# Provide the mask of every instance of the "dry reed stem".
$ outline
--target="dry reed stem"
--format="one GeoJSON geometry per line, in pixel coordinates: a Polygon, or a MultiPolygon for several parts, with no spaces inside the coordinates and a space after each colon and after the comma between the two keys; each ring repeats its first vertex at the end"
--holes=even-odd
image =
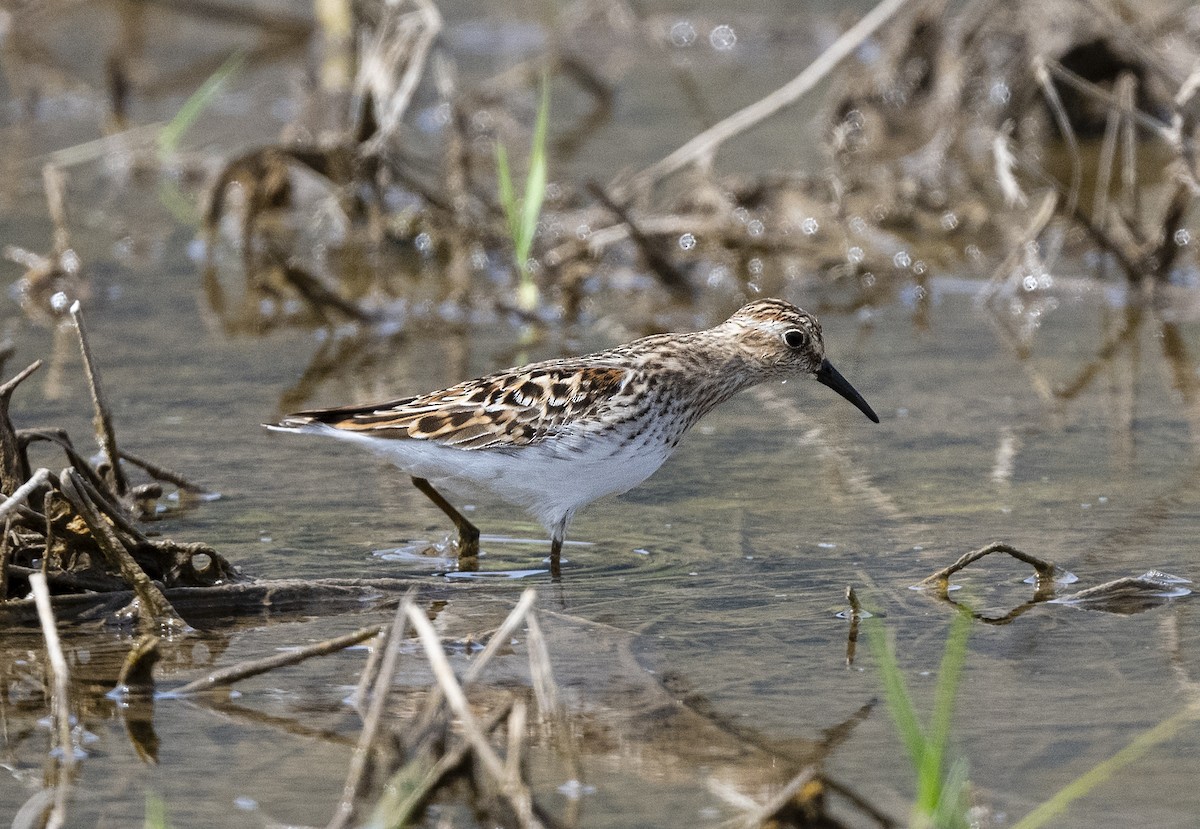
{"type": "Polygon", "coordinates": [[[804,787],[815,780],[817,776],[816,768],[812,766],[806,766],[799,772],[778,792],[756,810],[742,817],[738,824],[746,829],[760,829],[788,804],[804,787]]]}
{"type": "Polygon", "coordinates": [[[84,365],[95,410],[95,425],[98,441],[109,463],[114,488],[118,495],[125,495],[128,486],[120,464],[120,454],[118,450],[111,415],[105,401],[98,373],[85,329],[80,302],[76,300],[70,307],[70,313],[75,324],[84,365]]]}
{"type": "MultiPolygon", "coordinates": [[[[536,591],[528,587],[522,594],[516,605],[490,638],[483,651],[472,659],[464,673],[461,682],[463,686],[467,686],[479,676],[483,669],[502,647],[508,644],[512,635],[526,618],[536,598],[536,591]]],[[[424,733],[436,718],[443,700],[440,686],[435,686],[428,696],[422,716],[415,729],[418,734],[424,733]]]]}
{"type": "Polygon", "coordinates": [[[522,773],[527,721],[527,708],[524,702],[517,699],[513,704],[508,718],[507,729],[507,753],[505,758],[506,772],[507,779],[520,779],[522,773]]]}
{"type": "Polygon", "coordinates": [[[1005,284],[1024,255],[1028,245],[1036,241],[1054,217],[1058,203],[1058,194],[1052,190],[1047,192],[1027,225],[1011,246],[1009,253],[994,271],[986,284],[980,291],[981,298],[986,301],[997,293],[1001,285],[1005,284]]]}
{"type": "MultiPolygon", "coordinates": [[[[75,748],[72,737],[69,690],[69,671],[58,636],[45,577],[39,573],[29,575],[29,581],[34,597],[51,667],[52,679],[52,714],[61,756],[61,767],[70,773],[76,766],[75,748]]],[[[69,782],[60,775],[54,787],[53,805],[44,823],[44,829],[58,829],[64,823],[66,816],[66,795],[69,782]]]]}
{"type": "Polygon", "coordinates": [[[411,589],[401,601],[390,625],[383,645],[384,651],[378,672],[372,685],[372,692],[360,735],[350,762],[341,798],[326,829],[342,829],[354,818],[356,802],[364,789],[371,751],[379,729],[399,657],[399,644],[405,636],[405,619],[410,608],[415,608],[411,589]]]}
{"type": "Polygon", "coordinates": [[[389,6],[372,42],[364,46],[358,74],[355,80],[355,95],[361,96],[368,91],[372,93],[378,113],[378,131],[363,149],[370,153],[382,151],[382,142],[395,135],[406,112],[425,69],[429,53],[443,26],[441,14],[431,0],[411,0],[416,7],[416,12],[401,13],[393,6],[389,6]],[[398,82],[394,82],[395,73],[402,63],[405,69],[398,82]]]}
{"type": "Polygon", "coordinates": [[[1051,80],[1045,59],[1040,55],[1033,58],[1033,72],[1045,99],[1053,115],[1061,136],[1067,147],[1070,161],[1071,175],[1065,210],[1069,214],[1073,214],[1077,211],[1079,195],[1082,184],[1082,160],[1077,137],[1057,89],[1051,80]]]}
{"type": "Polygon", "coordinates": [[[29,583],[33,593],[52,671],[53,684],[52,693],[54,711],[53,716],[64,766],[70,770],[75,766],[76,759],[71,735],[69,685],[69,672],[58,635],[45,576],[39,573],[29,575],[29,583]]]}
{"type": "MultiPolygon", "coordinates": [[[[793,80],[756,102],[731,115],[694,137],[669,155],[635,175],[630,184],[630,189],[644,191],[686,166],[710,157],[723,142],[739,134],[794,103],[811,90],[840,63],[887,21],[908,4],[908,0],[883,0],[841,36],[793,80]]],[[[609,192],[624,195],[622,190],[610,187],[609,192]]]]}
{"type": "Polygon", "coordinates": [[[190,481],[179,473],[161,466],[153,462],[134,455],[124,450],[119,450],[119,457],[140,468],[156,480],[165,481],[175,486],[180,490],[200,495],[211,492],[204,487],[190,481]]]}
{"type": "Polygon", "coordinates": [[[936,587],[943,598],[947,595],[950,576],[978,560],[992,553],[1004,553],[1033,567],[1037,573],[1039,591],[1043,584],[1052,582],[1063,573],[1054,563],[1026,553],[1006,543],[994,542],[979,549],[966,553],[952,564],[934,573],[917,583],[916,587],[936,587]]]}
{"type": "MultiPolygon", "coordinates": [[[[427,799],[447,775],[462,764],[471,749],[470,743],[464,739],[459,739],[437,760],[399,802],[388,802],[386,796],[380,799],[373,814],[363,825],[368,829],[382,826],[393,827],[406,827],[419,806],[427,799]]],[[[510,699],[486,716],[481,724],[482,730],[488,735],[510,716],[514,703],[510,699]]],[[[405,777],[410,767],[406,765],[395,773],[385,786],[385,791],[398,789],[394,782],[405,777]]]]}
{"type": "Polygon", "coordinates": [[[335,653],[377,635],[382,629],[382,625],[374,625],[340,636],[325,640],[291,651],[259,659],[246,660],[206,675],[170,692],[171,697],[185,696],[232,684],[238,681],[283,667],[299,663],[314,657],[335,653]]]}
{"type": "Polygon", "coordinates": [[[38,469],[29,480],[23,484],[4,501],[0,505],[0,519],[4,519],[15,509],[26,502],[31,494],[46,483],[51,475],[50,470],[43,467],[38,469]]]}
{"type": "Polygon", "coordinates": [[[118,571],[137,596],[139,625],[148,632],[152,625],[186,630],[188,627],[158,587],[148,576],[125,547],[108,521],[98,510],[86,491],[86,483],[75,468],[67,468],[60,474],[60,489],[87,526],[98,546],[111,567],[118,571]]]}
{"type": "Polygon", "coordinates": [[[550,721],[559,751],[565,759],[570,779],[582,782],[582,764],[575,744],[571,736],[565,709],[560,698],[557,684],[554,678],[547,644],[536,615],[530,611],[527,615],[528,638],[527,640],[531,677],[539,710],[539,719],[544,723],[550,721]]]}
{"type": "Polygon", "coordinates": [[[407,603],[407,614],[420,639],[430,665],[450,709],[458,716],[467,739],[487,774],[492,777],[500,792],[508,801],[522,829],[540,829],[544,826],[534,813],[531,792],[519,776],[510,776],[505,764],[498,756],[482,730],[450,665],[438,636],[431,623],[415,605],[407,603]]]}
{"type": "Polygon", "coordinates": [[[384,627],[378,632],[369,650],[367,661],[362,670],[356,687],[350,698],[352,707],[358,712],[360,719],[365,718],[370,697],[370,690],[373,686],[381,658],[386,648],[386,643],[390,634],[390,628],[384,627]]]}

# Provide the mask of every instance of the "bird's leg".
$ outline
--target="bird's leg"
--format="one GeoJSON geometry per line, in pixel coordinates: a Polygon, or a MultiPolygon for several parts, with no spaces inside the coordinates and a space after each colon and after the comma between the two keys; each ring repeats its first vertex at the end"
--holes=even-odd
{"type": "MultiPolygon", "coordinates": [[[[412,476],[413,485],[430,499],[454,524],[458,532],[458,555],[461,567],[466,559],[477,567],[478,562],[480,533],[477,527],[467,519],[432,486],[427,479],[412,476]]],[[[468,566],[462,569],[475,569],[468,566]]]]}
{"type": "Polygon", "coordinates": [[[557,531],[552,538],[550,556],[550,572],[553,579],[557,579],[561,578],[561,552],[563,544],[563,536],[557,531]]]}

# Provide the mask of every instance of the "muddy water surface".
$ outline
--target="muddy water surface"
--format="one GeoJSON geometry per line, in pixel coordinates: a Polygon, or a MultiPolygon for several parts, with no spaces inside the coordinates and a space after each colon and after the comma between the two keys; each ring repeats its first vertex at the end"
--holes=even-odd
{"type": "MultiPolygon", "coordinates": [[[[444,560],[414,553],[446,539],[446,521],[392,469],[336,445],[261,430],[284,409],[428,390],[523,360],[600,348],[637,333],[619,298],[601,294],[583,324],[525,345],[518,330],[483,315],[480,326],[428,326],[368,344],[323,384],[296,385],[332,335],[294,329],[233,338],[216,325],[200,288],[193,226],[162,208],[164,175],[103,160],[72,169],[73,242],[94,276],[88,323],[124,443],[222,492],[221,500],[167,513],[161,530],[180,540],[206,540],[256,577],[409,576],[441,597],[447,637],[491,629],[524,587],[536,587],[559,676],[579,718],[587,788],[573,807],[560,791],[566,774],[550,747],[535,748],[532,776],[551,810],[579,809],[581,826],[714,826],[737,813],[721,786],[758,797],[793,771],[755,743],[804,759],[817,739],[879,695],[879,680],[865,646],[847,668],[843,589],[851,583],[886,619],[919,705],[928,707],[951,609],[909,586],[966,551],[998,539],[1058,562],[1087,586],[1153,569],[1195,578],[1200,506],[1196,369],[1200,327],[1185,308],[1195,298],[1183,287],[1171,330],[1152,314],[1070,400],[1051,393],[1079,377],[1126,314],[1126,294],[1068,260],[1034,302],[979,301],[981,266],[938,275],[921,291],[906,285],[868,311],[842,312],[848,291],[811,278],[776,289],[822,317],[830,357],[882,416],[878,427],[817,383],[774,384],[740,396],[702,422],[657,475],[635,491],[587,508],[574,523],[562,584],[550,583],[539,528],[504,504],[472,498],[472,516],[485,531],[482,574],[448,577],[444,560]]],[[[324,824],[339,794],[359,721],[344,704],[365,658],[358,649],[240,684],[235,697],[218,705],[160,699],[150,714],[158,763],[146,763],[117,705],[106,698],[130,639],[121,632],[86,629],[65,634],[81,702],[85,753],[69,807],[69,826],[140,826],[148,792],[164,800],[173,826],[324,824]]],[[[1198,619],[1187,597],[1135,616],[1041,604],[1005,625],[974,624],[952,738],[994,826],[1010,823],[1138,735],[1196,700],[1198,619]]],[[[1061,817],[1060,826],[1192,826],[1199,808],[1200,732],[1192,725],[1119,773],[1061,817]]],[[[15,814],[41,784],[50,759],[38,634],[31,630],[3,634],[1,815],[15,814]]],[[[35,156],[87,137],[98,103],[63,91],[37,117],[9,116],[2,239],[38,250],[50,239],[35,156]]],[[[346,615],[235,622],[169,646],[157,677],[167,687],[213,667],[387,620],[391,611],[371,609],[346,615]]],[[[883,706],[875,708],[826,762],[828,775],[897,817],[906,815],[913,779],[883,706]]],[[[281,121],[250,117],[249,109],[282,110],[291,64],[251,71],[206,128],[226,136],[212,154],[273,137],[281,121]]],[[[66,347],[58,389],[45,369],[15,398],[16,425],[61,425],[86,444],[91,410],[74,351],[66,347]]],[[[716,100],[749,101],[742,79],[787,63],[800,68],[817,46],[749,37],[736,62],[705,66],[716,100]]],[[[972,606],[998,617],[1032,596],[1024,568],[990,558],[958,580],[972,606]]],[[[12,366],[55,353],[53,332],[26,321],[13,297],[0,315],[18,350],[12,366]]],[[[668,318],[693,328],[717,322],[755,291],[717,280],[724,288],[668,318]]],[[[731,163],[746,167],[768,152],[774,166],[796,163],[795,149],[756,138],[731,163]]],[[[644,116],[653,106],[625,92],[613,131],[656,129],[644,116]]],[[[667,114],[643,161],[650,162],[693,132],[667,114]]],[[[400,683],[415,695],[430,679],[415,652],[400,683]]],[[[449,35],[467,53],[479,21],[465,18],[449,35]]],[[[579,163],[590,174],[616,172],[600,150],[579,163]]],[[[148,105],[169,117],[182,95],[148,105]]],[[[437,279],[428,263],[412,279],[437,279]]]]}

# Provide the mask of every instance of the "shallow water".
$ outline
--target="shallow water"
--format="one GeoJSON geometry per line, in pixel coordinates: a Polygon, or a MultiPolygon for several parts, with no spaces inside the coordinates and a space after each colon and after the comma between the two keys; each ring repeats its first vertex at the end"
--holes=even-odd
{"type": "MultiPolygon", "coordinates": [[[[162,178],[110,161],[71,169],[72,240],[95,278],[86,316],[122,444],[220,491],[222,499],[165,515],[163,534],[210,543],[249,573],[261,577],[412,576],[447,600],[448,636],[489,630],[524,587],[536,587],[557,670],[592,739],[583,741],[587,789],[578,805],[584,826],[712,826],[737,813],[712,790],[715,779],[758,797],[792,772],[711,724],[726,723],[797,753],[881,693],[866,644],[847,669],[844,587],[851,584],[885,618],[920,707],[928,709],[951,608],[909,586],[968,551],[998,539],[1061,564],[1085,587],[1152,569],[1196,578],[1200,417],[1194,362],[1166,359],[1163,324],[1152,315],[1073,400],[1049,399],[1039,390],[1071,384],[1125,313],[1125,294],[1064,260],[1047,295],[1058,303],[1036,321],[1021,358],[1006,331],[1033,322],[1003,299],[982,304],[974,272],[938,275],[918,305],[911,290],[866,312],[840,313],[846,289],[814,281],[793,284],[783,294],[821,315],[830,357],[882,417],[877,427],[822,386],[798,381],[745,393],[707,417],[656,475],[636,490],[585,509],[573,525],[562,584],[549,581],[539,527],[501,503],[474,499],[470,515],[486,533],[480,577],[444,576],[445,561],[386,552],[446,540],[445,519],[393,469],[339,445],[262,431],[281,410],[432,389],[520,361],[604,347],[636,333],[619,296],[598,296],[589,324],[523,347],[519,332],[492,320],[371,342],[348,366],[308,393],[291,391],[324,343],[311,329],[283,329],[262,337],[225,335],[208,312],[191,250],[195,227],[172,220],[159,201],[162,178]],[[673,696],[714,715],[707,720],[663,707],[673,696]]],[[[173,826],[324,824],[338,796],[359,722],[344,703],[364,662],[361,648],[242,683],[226,706],[159,700],[153,713],[159,763],[140,761],[114,704],[105,699],[130,641],[124,634],[86,629],[66,634],[89,736],[68,812],[70,826],[141,824],[147,791],[164,799],[173,826]]],[[[1193,599],[1185,598],[1133,616],[1040,604],[1004,626],[974,624],[952,740],[994,825],[1009,823],[1196,697],[1198,620],[1193,599]]],[[[1073,806],[1055,826],[1193,826],[1199,806],[1200,730],[1190,725],[1073,806]]],[[[53,95],[36,118],[21,114],[10,78],[0,239],[43,251],[49,239],[36,157],[94,135],[95,92],[53,95]]],[[[39,786],[50,763],[36,631],[4,633],[4,772],[0,777],[0,815],[14,814],[39,786]]],[[[209,669],[388,619],[390,610],[245,623],[172,645],[157,677],[169,687],[209,669]]],[[[882,704],[824,764],[829,775],[895,816],[905,816],[913,778],[882,704]]],[[[636,69],[613,122],[578,163],[579,174],[610,176],[618,164],[651,162],[699,128],[637,96],[653,69],[636,69]]],[[[255,114],[253,103],[281,103],[298,66],[281,62],[252,70],[201,131],[211,156],[274,137],[283,121],[255,114]]],[[[748,38],[736,61],[702,65],[713,99],[741,104],[789,77],[820,45],[748,38]]],[[[15,396],[16,425],[60,425],[87,446],[91,406],[69,338],[57,397],[49,395],[45,368],[15,396]]],[[[1033,596],[1025,568],[989,557],[956,579],[970,605],[997,617],[1033,596]]],[[[19,350],[9,370],[55,351],[51,330],[28,323],[11,299],[0,313],[19,350]]],[[[731,165],[751,168],[765,153],[780,166],[807,160],[776,125],[731,151],[731,165]]],[[[754,292],[727,286],[672,318],[702,326],[717,322],[754,292]]],[[[543,746],[532,754],[533,777],[552,811],[567,807],[557,755],[543,746]]],[[[1184,311],[1196,292],[1181,288],[1174,314],[1183,347],[1200,354],[1200,326],[1184,311]]],[[[450,40],[468,55],[480,22],[449,7],[450,40]]],[[[186,93],[151,98],[138,118],[168,118],[186,93]]],[[[423,662],[411,656],[401,684],[412,692],[427,684],[423,662]]],[[[485,52],[474,72],[508,58],[485,52]]]]}

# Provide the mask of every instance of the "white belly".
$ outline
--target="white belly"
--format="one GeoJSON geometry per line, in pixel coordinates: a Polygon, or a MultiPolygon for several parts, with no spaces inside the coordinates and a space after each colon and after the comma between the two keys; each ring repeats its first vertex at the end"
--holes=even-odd
{"type": "Polygon", "coordinates": [[[455,490],[481,488],[503,500],[526,509],[551,532],[579,508],[606,495],[622,493],[641,483],[658,469],[670,454],[671,448],[652,438],[634,440],[623,446],[620,441],[598,440],[589,435],[575,436],[568,445],[549,442],[501,449],[462,450],[423,440],[385,440],[317,424],[300,430],[353,442],[382,456],[409,474],[455,490]]]}

